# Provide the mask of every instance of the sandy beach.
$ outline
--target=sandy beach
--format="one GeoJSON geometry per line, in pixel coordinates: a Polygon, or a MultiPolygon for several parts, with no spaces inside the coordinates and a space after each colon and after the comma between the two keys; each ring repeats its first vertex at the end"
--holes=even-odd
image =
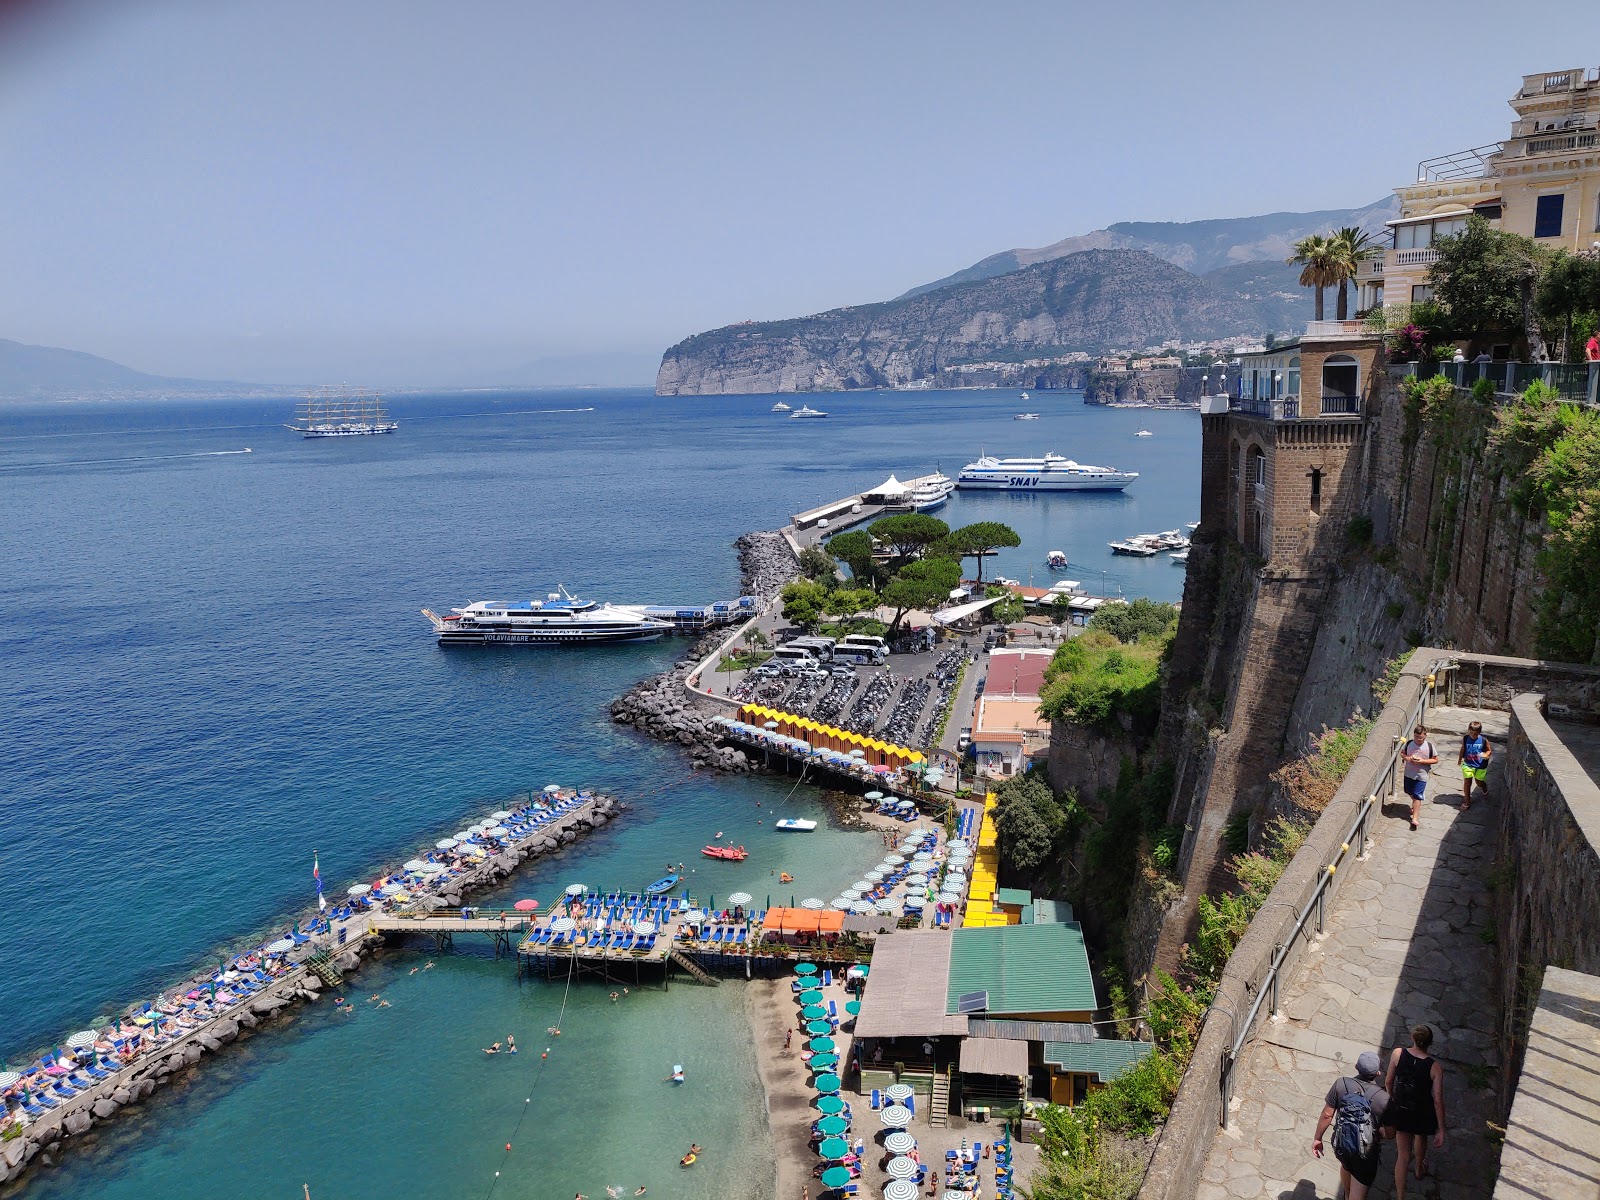
{"type": "Polygon", "coordinates": [[[815,1112],[810,1107],[810,1089],[798,1052],[802,1042],[798,1034],[787,1056],[783,1049],[785,1034],[795,1028],[795,1005],[788,977],[774,980],[754,980],[745,986],[745,1006],[754,1042],[774,1151],[776,1200],[799,1200],[801,1189],[813,1183],[811,1171],[817,1159],[809,1144],[809,1128],[815,1112]]]}

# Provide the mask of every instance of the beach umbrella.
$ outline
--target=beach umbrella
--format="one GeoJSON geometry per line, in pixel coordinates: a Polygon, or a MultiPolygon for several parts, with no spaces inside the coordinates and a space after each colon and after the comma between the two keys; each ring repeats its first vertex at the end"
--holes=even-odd
{"type": "Polygon", "coordinates": [[[393,897],[404,891],[404,885],[397,883],[390,883],[385,885],[379,890],[379,894],[386,897],[393,897]]]}
{"type": "Polygon", "coordinates": [[[576,930],[578,926],[576,920],[570,917],[561,917],[550,923],[550,928],[557,933],[567,933],[576,930]]]}
{"type": "Polygon", "coordinates": [[[848,1185],[851,1181],[851,1174],[847,1168],[840,1166],[834,1166],[824,1171],[821,1177],[821,1183],[825,1188],[836,1189],[848,1185]]]}
{"type": "Polygon", "coordinates": [[[545,794],[553,794],[559,792],[561,789],[561,785],[552,783],[547,785],[542,789],[545,794]]]}
{"type": "Polygon", "coordinates": [[[808,1034],[819,1036],[829,1034],[833,1031],[833,1026],[828,1020],[812,1020],[806,1024],[805,1029],[808,1034]]]}
{"type": "Polygon", "coordinates": [[[833,1053],[814,1054],[809,1065],[813,1071],[819,1071],[836,1067],[839,1060],[838,1055],[833,1053]]]}
{"type": "Polygon", "coordinates": [[[822,1095],[816,1101],[816,1106],[819,1111],[827,1115],[836,1115],[841,1114],[844,1107],[844,1101],[837,1095],[822,1095]]]}
{"type": "Polygon", "coordinates": [[[943,1196],[944,1200],[971,1200],[971,1194],[963,1190],[951,1189],[943,1192],[943,1196]]]}
{"type": "Polygon", "coordinates": [[[858,881],[852,885],[853,889],[861,893],[872,890],[872,881],[864,879],[858,881]]]}
{"type": "Polygon", "coordinates": [[[830,907],[836,910],[841,911],[848,912],[851,901],[844,897],[838,897],[832,901],[830,907]]]}
{"type": "Polygon", "coordinates": [[[750,894],[742,892],[737,892],[730,894],[727,898],[727,902],[732,905],[737,906],[741,906],[749,904],[753,898],[750,894]]]}
{"type": "Polygon", "coordinates": [[[894,913],[899,906],[897,902],[891,898],[885,898],[876,903],[875,908],[880,914],[887,915],[894,913]]]}
{"type": "Polygon", "coordinates": [[[850,905],[849,912],[856,915],[869,915],[874,911],[874,907],[872,903],[864,900],[857,900],[850,905]]]}
{"type": "Polygon", "coordinates": [[[489,826],[489,822],[478,822],[467,826],[467,829],[470,833],[477,834],[484,832],[489,826]]]}
{"type": "Polygon", "coordinates": [[[861,899],[861,889],[855,888],[851,888],[840,893],[840,898],[853,903],[861,899]]]}
{"type": "Polygon", "coordinates": [[[503,821],[511,817],[512,813],[508,810],[500,810],[490,814],[489,819],[496,822],[503,821]]]}
{"type": "Polygon", "coordinates": [[[96,1030],[84,1030],[72,1034],[65,1043],[68,1048],[76,1050],[93,1045],[99,1036],[96,1030]]]}
{"type": "Polygon", "coordinates": [[[273,942],[266,947],[267,952],[271,954],[281,954],[293,949],[294,943],[291,939],[286,938],[282,938],[273,942]]]}
{"type": "Polygon", "coordinates": [[[22,1077],[19,1073],[12,1071],[0,1072],[0,1089],[4,1089],[13,1087],[22,1081],[22,1077]]]}
{"type": "Polygon", "coordinates": [[[864,798],[870,801],[878,801],[884,799],[884,793],[875,790],[866,792],[864,798]]]}
{"type": "Polygon", "coordinates": [[[924,873],[914,873],[907,876],[904,881],[907,886],[913,888],[925,886],[928,882],[928,876],[924,873]]]}
{"type": "Polygon", "coordinates": [[[458,843],[469,841],[473,835],[465,830],[460,830],[450,836],[458,843]]]}
{"type": "Polygon", "coordinates": [[[886,1135],[883,1140],[883,1144],[886,1150],[895,1155],[906,1155],[916,1149],[916,1139],[906,1130],[897,1130],[886,1135]]]}
{"type": "Polygon", "coordinates": [[[565,895],[572,897],[576,897],[584,894],[587,890],[586,886],[580,883],[576,883],[568,886],[565,890],[565,895]]]}
{"type": "Polygon", "coordinates": [[[685,914],[684,919],[687,923],[694,924],[699,924],[705,921],[707,913],[699,909],[694,909],[685,914]]]}
{"type": "Polygon", "coordinates": [[[901,854],[894,854],[886,855],[883,862],[896,866],[903,864],[906,860],[901,854]]]}
{"type": "Polygon", "coordinates": [[[911,1178],[893,1178],[884,1187],[884,1200],[917,1200],[918,1186],[911,1178]]]}
{"type": "Polygon", "coordinates": [[[886,1088],[884,1093],[888,1098],[897,1102],[901,1102],[913,1096],[914,1090],[909,1084],[897,1083],[886,1088]]]}
{"type": "Polygon", "coordinates": [[[490,836],[500,839],[509,838],[511,833],[505,827],[498,825],[493,825],[486,829],[485,833],[490,836]]]}
{"type": "Polygon", "coordinates": [[[920,897],[909,895],[904,899],[904,906],[909,910],[915,909],[920,911],[925,905],[925,901],[920,897]]]}
{"type": "Polygon", "coordinates": [[[842,1115],[825,1116],[817,1122],[816,1127],[822,1134],[829,1137],[841,1135],[849,1129],[849,1123],[842,1115]]]}
{"type": "Polygon", "coordinates": [[[815,964],[808,962],[801,962],[795,966],[795,974],[805,976],[816,975],[819,971],[815,964]]]}
{"type": "Polygon", "coordinates": [[[865,759],[866,755],[866,751],[858,748],[859,749],[852,749],[849,753],[850,758],[861,760],[865,759]]]}
{"type": "Polygon", "coordinates": [[[832,1052],[837,1048],[833,1038],[826,1036],[812,1038],[807,1044],[808,1048],[812,1051],[817,1053],[832,1052]]]}
{"type": "Polygon", "coordinates": [[[939,902],[947,904],[956,904],[960,902],[961,898],[961,893],[947,890],[939,893],[938,898],[939,902]]]}
{"type": "Polygon", "coordinates": [[[884,1126],[892,1128],[905,1128],[910,1122],[912,1115],[909,1109],[898,1103],[887,1107],[880,1111],[880,1121],[884,1126]]]}
{"type": "Polygon", "coordinates": [[[532,899],[522,899],[515,902],[513,906],[516,911],[531,912],[539,909],[539,901],[532,899]]]}
{"type": "Polygon", "coordinates": [[[372,891],[371,886],[367,884],[356,884],[347,889],[347,895],[353,897],[358,897],[366,895],[372,891]]]}
{"type": "Polygon", "coordinates": [[[824,908],[824,904],[822,900],[814,897],[808,897],[801,902],[800,907],[809,910],[819,910],[824,908]]]}
{"type": "Polygon", "coordinates": [[[916,1177],[920,1168],[918,1164],[910,1158],[905,1156],[898,1156],[890,1159],[886,1166],[886,1172],[891,1179],[902,1180],[910,1180],[916,1177]]]}
{"type": "MultiPolygon", "coordinates": [[[[777,721],[770,720],[765,722],[763,728],[769,731],[775,730],[779,727],[777,721]]],[[[745,728],[749,728],[749,726],[745,726],[745,728]]]]}
{"type": "Polygon", "coordinates": [[[877,884],[882,882],[884,878],[884,872],[875,869],[864,873],[866,879],[873,884],[877,884]]]}
{"type": "Polygon", "coordinates": [[[634,922],[632,929],[636,934],[645,935],[656,933],[656,926],[654,922],[642,920],[634,922]]]}
{"type": "Polygon", "coordinates": [[[851,1151],[847,1140],[838,1136],[833,1136],[825,1139],[819,1144],[818,1149],[819,1156],[825,1159],[836,1161],[845,1157],[851,1151]]]}
{"type": "Polygon", "coordinates": [[[447,872],[448,868],[441,864],[437,863],[424,863],[421,873],[428,875],[434,875],[447,872]]]}
{"type": "Polygon", "coordinates": [[[854,1016],[859,1014],[861,1007],[861,1002],[856,1000],[851,1000],[846,1003],[845,1008],[848,1014],[854,1016]]]}
{"type": "Polygon", "coordinates": [[[824,993],[818,988],[811,987],[801,991],[796,998],[801,1005],[817,1004],[822,1002],[824,993]]]}
{"type": "Polygon", "coordinates": [[[417,872],[422,870],[427,864],[419,859],[413,859],[407,861],[404,865],[403,870],[410,872],[417,872]]]}
{"type": "Polygon", "coordinates": [[[839,1092],[841,1085],[841,1081],[837,1075],[830,1073],[818,1075],[812,1084],[818,1092],[825,1094],[839,1092]]]}
{"type": "Polygon", "coordinates": [[[946,873],[946,881],[952,883],[964,883],[968,880],[965,872],[958,870],[951,870],[946,873]]]}
{"type": "Polygon", "coordinates": [[[447,837],[438,840],[435,844],[436,849],[447,850],[454,848],[458,844],[456,839],[447,837]]]}
{"type": "Polygon", "coordinates": [[[809,1005],[801,1010],[801,1016],[804,1020],[810,1021],[827,1017],[827,1011],[822,1005],[809,1005]]]}

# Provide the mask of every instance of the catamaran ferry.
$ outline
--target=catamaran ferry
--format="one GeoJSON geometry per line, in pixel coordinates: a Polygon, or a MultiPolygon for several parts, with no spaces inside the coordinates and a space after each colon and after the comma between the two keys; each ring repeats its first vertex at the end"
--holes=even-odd
{"type": "Polygon", "coordinates": [[[425,608],[422,612],[434,626],[440,645],[539,645],[654,641],[671,630],[671,624],[646,616],[640,609],[578,599],[562,588],[542,601],[531,600],[524,602],[482,601],[451,609],[450,614],[441,616],[425,608]]]}
{"type": "Polygon", "coordinates": [[[1109,467],[1085,465],[1054,454],[1047,454],[1041,458],[997,458],[987,455],[968,465],[958,474],[957,486],[962,488],[1031,491],[1119,491],[1138,478],[1137,472],[1121,472],[1109,467]]]}

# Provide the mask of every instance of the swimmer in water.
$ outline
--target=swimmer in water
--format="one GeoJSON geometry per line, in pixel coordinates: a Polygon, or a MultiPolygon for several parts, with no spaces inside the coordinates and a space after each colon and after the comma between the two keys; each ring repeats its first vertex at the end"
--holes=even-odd
{"type": "Polygon", "coordinates": [[[424,966],[423,970],[433,969],[435,964],[431,961],[427,961],[424,966]]]}
{"type": "Polygon", "coordinates": [[[493,1043],[490,1047],[485,1048],[483,1052],[489,1055],[499,1054],[501,1051],[501,1043],[497,1041],[493,1043]]]}

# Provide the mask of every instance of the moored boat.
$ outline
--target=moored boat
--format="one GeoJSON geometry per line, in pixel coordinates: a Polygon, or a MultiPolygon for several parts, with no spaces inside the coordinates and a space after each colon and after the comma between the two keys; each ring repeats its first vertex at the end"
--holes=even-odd
{"type": "Polygon", "coordinates": [[[651,617],[637,608],[580,600],[562,588],[542,601],[529,600],[525,602],[481,601],[452,609],[450,613],[442,616],[427,609],[421,610],[435,628],[440,645],[487,645],[494,644],[535,645],[654,641],[671,630],[671,624],[651,617]]]}
{"type": "Polygon", "coordinates": [[[787,831],[810,832],[816,830],[817,822],[812,820],[795,818],[786,818],[776,821],[774,828],[781,831],[787,831]]]}
{"type": "Polygon", "coordinates": [[[1047,454],[1040,458],[999,458],[985,455],[962,469],[958,476],[957,486],[962,488],[1031,491],[1121,491],[1139,477],[1136,472],[1122,472],[1110,467],[1088,465],[1054,454],[1047,454]]]}
{"type": "Polygon", "coordinates": [[[808,405],[803,405],[799,410],[793,410],[790,414],[790,419],[811,419],[824,418],[830,416],[827,412],[813,409],[808,405]]]}
{"type": "Polygon", "coordinates": [[[934,475],[925,478],[911,491],[910,502],[913,509],[918,512],[929,512],[944,505],[955,488],[955,483],[937,470],[934,475]]]}
{"type": "Polygon", "coordinates": [[[673,889],[680,880],[681,876],[676,873],[672,873],[652,883],[645,889],[645,893],[652,896],[665,894],[673,889]]]}
{"type": "Polygon", "coordinates": [[[792,411],[791,406],[781,401],[777,401],[772,407],[770,411],[776,413],[792,411]]]}
{"type": "Polygon", "coordinates": [[[702,849],[703,856],[729,861],[743,861],[748,857],[748,853],[743,846],[735,847],[708,845],[702,849]]]}

